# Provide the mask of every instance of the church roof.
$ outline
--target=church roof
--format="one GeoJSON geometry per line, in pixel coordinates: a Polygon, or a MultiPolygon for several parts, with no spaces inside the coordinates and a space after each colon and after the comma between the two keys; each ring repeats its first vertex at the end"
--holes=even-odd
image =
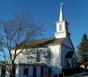
{"type": "MultiPolygon", "coordinates": [[[[34,47],[32,48],[41,47],[54,45],[58,45],[62,43],[65,39],[66,38],[58,38],[60,39],[52,38],[46,38],[48,39],[44,39],[33,41],[27,42],[25,46],[25,48],[27,48],[34,47]]],[[[22,47],[23,46],[19,47],[22,48],[22,47]]]]}
{"type": "Polygon", "coordinates": [[[66,58],[72,58],[72,57],[74,53],[74,51],[69,51],[65,57],[66,58]]]}

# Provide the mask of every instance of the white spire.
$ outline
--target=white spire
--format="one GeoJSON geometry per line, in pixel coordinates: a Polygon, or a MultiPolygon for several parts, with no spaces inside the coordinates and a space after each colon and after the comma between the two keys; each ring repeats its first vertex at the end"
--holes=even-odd
{"type": "Polygon", "coordinates": [[[62,6],[63,2],[62,4],[61,2],[60,13],[59,21],[63,21],[64,19],[63,11],[62,6]]]}

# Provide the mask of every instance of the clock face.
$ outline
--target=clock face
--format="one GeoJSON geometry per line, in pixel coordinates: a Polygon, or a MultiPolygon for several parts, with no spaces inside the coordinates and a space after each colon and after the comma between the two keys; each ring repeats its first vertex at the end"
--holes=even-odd
{"type": "Polygon", "coordinates": [[[63,30],[62,29],[62,25],[60,23],[59,27],[59,31],[63,30]]]}

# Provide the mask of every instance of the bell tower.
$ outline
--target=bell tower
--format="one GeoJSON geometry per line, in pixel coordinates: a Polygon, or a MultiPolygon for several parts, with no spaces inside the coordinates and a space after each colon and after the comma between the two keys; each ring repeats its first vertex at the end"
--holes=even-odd
{"type": "Polygon", "coordinates": [[[56,23],[56,33],[54,33],[56,38],[58,39],[59,38],[63,38],[71,35],[70,34],[68,31],[68,27],[69,23],[67,21],[66,22],[64,18],[62,5],[64,3],[61,3],[60,10],[60,14],[59,21],[54,23],[56,23]]]}

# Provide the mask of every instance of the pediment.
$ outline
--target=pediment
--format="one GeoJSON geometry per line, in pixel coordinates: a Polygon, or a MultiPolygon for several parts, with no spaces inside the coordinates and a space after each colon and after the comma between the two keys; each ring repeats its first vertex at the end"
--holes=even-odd
{"type": "Polygon", "coordinates": [[[62,45],[64,45],[74,50],[75,49],[71,40],[70,37],[66,37],[66,38],[62,43],[62,45]]]}

